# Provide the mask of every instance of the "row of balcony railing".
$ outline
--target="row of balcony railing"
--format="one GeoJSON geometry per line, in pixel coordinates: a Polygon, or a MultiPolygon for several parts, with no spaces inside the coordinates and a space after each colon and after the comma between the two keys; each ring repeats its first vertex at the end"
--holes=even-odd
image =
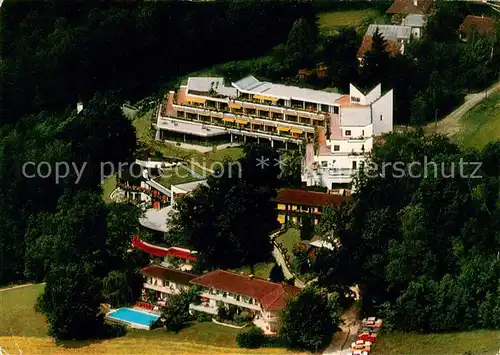
{"type": "MultiPolygon", "coordinates": [[[[309,117],[308,116],[309,122],[305,122],[304,117],[294,116],[298,119],[286,119],[286,117],[291,115],[285,115],[285,119],[280,119],[276,117],[278,115],[269,116],[269,114],[260,115],[256,115],[249,113],[245,113],[232,110],[219,110],[213,107],[212,109],[194,105],[184,104],[182,105],[174,105],[178,112],[184,107],[194,108],[196,110],[203,110],[206,115],[213,117],[220,117],[218,116],[214,116],[218,113],[222,113],[224,118],[224,114],[229,114],[233,115],[237,118],[246,119],[251,118],[264,120],[273,121],[283,122],[289,124],[295,124],[295,125],[312,127],[316,126],[315,124],[310,122],[318,121],[324,123],[325,117],[320,120],[309,117]]],[[[183,110],[186,114],[193,113],[188,110],[183,110]]],[[[196,112],[196,114],[201,114],[200,112],[196,112]]],[[[183,118],[183,116],[181,117],[178,118],[183,118]]]]}

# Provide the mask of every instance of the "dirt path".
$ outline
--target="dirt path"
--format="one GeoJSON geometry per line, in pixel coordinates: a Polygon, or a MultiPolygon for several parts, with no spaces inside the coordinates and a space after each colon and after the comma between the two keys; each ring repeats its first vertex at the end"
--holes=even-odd
{"type": "Polygon", "coordinates": [[[460,118],[469,110],[475,106],[484,99],[488,96],[494,93],[500,89],[500,82],[497,83],[489,87],[487,91],[483,91],[479,93],[467,95],[463,104],[452,112],[447,116],[441,120],[436,123],[430,123],[426,126],[424,131],[428,134],[437,133],[452,136],[456,134],[460,131],[460,118]]]}

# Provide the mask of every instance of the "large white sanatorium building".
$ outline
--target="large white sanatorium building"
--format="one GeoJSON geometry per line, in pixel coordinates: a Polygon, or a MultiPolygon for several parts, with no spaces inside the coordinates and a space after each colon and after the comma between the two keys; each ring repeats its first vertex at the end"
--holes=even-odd
{"type": "Polygon", "coordinates": [[[353,170],[357,170],[364,160],[364,154],[372,149],[374,136],[392,131],[393,123],[393,97],[392,90],[382,95],[381,85],[377,86],[365,95],[351,84],[349,95],[334,93],[260,81],[252,76],[248,76],[226,87],[223,77],[192,77],[176,92],[170,91],[158,111],[156,126],[156,138],[160,140],[175,141],[206,146],[215,146],[228,143],[249,142],[268,143],[277,148],[293,149],[305,145],[302,180],[309,185],[322,184],[329,188],[334,184],[350,184],[353,170]]]}

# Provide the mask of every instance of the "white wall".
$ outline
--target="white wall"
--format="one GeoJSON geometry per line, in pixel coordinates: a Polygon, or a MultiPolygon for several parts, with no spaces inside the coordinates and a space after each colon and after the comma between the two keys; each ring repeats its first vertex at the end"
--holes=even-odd
{"type": "Polygon", "coordinates": [[[392,132],[393,128],[393,90],[391,90],[378,100],[372,104],[373,135],[377,136],[385,133],[392,132]]]}
{"type": "Polygon", "coordinates": [[[357,103],[361,105],[366,105],[366,98],[364,94],[358,89],[354,86],[355,85],[350,84],[349,91],[349,93],[351,97],[351,103],[352,101],[352,97],[355,97],[360,99],[360,101],[359,102],[355,102],[353,103],[357,103]]]}
{"type": "Polygon", "coordinates": [[[366,104],[370,104],[372,103],[381,97],[381,84],[379,84],[369,92],[366,96],[366,104]]]}

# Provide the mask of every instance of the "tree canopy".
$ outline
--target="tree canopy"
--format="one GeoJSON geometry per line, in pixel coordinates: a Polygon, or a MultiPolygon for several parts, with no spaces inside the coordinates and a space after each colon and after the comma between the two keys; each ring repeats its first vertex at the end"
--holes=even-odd
{"type": "Polygon", "coordinates": [[[498,328],[500,261],[498,254],[500,247],[499,203],[500,185],[498,177],[499,142],[489,144],[481,151],[462,151],[443,136],[424,137],[418,132],[399,134],[394,133],[386,136],[384,145],[374,147],[370,158],[373,169],[365,171],[358,179],[358,190],[348,207],[334,211],[334,224],[331,215],[325,214],[319,225],[320,230],[333,230],[340,240],[341,246],[335,253],[318,254],[319,281],[326,283],[339,281],[345,285],[359,284],[362,295],[362,310],[367,313],[377,312],[386,318],[388,326],[399,329],[431,332],[465,330],[483,327],[498,328]]]}
{"type": "Polygon", "coordinates": [[[275,196],[278,183],[279,166],[275,163],[279,156],[274,150],[266,146],[252,144],[245,147],[245,156],[236,162],[226,162],[222,168],[207,179],[207,186],[201,186],[191,194],[184,197],[179,201],[171,224],[172,228],[167,237],[178,245],[187,245],[198,252],[202,262],[211,267],[229,268],[244,265],[252,265],[260,261],[264,261],[270,256],[271,246],[269,233],[277,228],[277,222],[273,204],[271,200],[275,196]],[[268,166],[258,165],[258,161],[265,161],[268,166]]]}

